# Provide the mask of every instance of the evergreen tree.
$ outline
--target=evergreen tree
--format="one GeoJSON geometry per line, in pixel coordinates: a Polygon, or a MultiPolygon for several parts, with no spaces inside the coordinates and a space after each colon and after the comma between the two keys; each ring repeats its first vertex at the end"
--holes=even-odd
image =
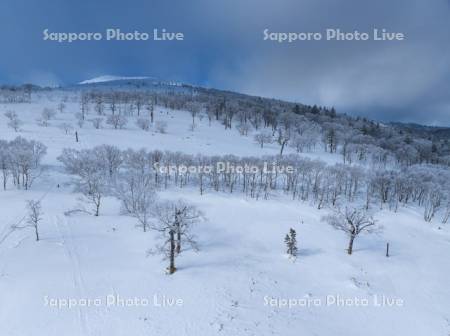
{"type": "Polygon", "coordinates": [[[320,113],[320,109],[316,106],[318,105],[314,105],[311,109],[310,113],[311,111],[311,113],[316,115],[320,113]]]}
{"type": "Polygon", "coordinates": [[[297,245],[296,232],[295,230],[291,228],[289,232],[285,237],[285,241],[287,248],[287,253],[289,256],[296,257],[297,255],[297,250],[298,252],[297,245]]]}
{"type": "Polygon", "coordinates": [[[333,118],[335,118],[337,115],[336,111],[334,107],[332,107],[330,111],[330,116],[333,118]]]}

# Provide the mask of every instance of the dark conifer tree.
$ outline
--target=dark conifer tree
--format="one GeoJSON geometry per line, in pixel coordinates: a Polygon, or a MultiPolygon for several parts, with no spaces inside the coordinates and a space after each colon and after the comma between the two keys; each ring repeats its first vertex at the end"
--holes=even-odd
{"type": "Polygon", "coordinates": [[[295,230],[291,228],[289,232],[285,237],[285,241],[287,248],[287,253],[289,256],[296,257],[297,255],[297,250],[298,252],[297,245],[296,232],[295,230]]]}

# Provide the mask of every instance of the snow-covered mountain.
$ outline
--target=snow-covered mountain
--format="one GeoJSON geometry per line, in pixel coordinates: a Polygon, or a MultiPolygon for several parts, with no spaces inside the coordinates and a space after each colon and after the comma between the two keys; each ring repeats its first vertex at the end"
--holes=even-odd
{"type": "MultiPolygon", "coordinates": [[[[105,75],[97,77],[91,79],[85,80],[77,84],[78,87],[83,87],[88,88],[92,87],[101,88],[115,88],[130,89],[143,88],[147,90],[151,88],[164,87],[179,87],[186,86],[193,87],[190,85],[181,83],[181,82],[170,80],[161,80],[155,77],[143,76],[122,76],[105,75]]],[[[69,86],[69,88],[73,89],[73,86],[69,86]]]]}
{"type": "MultiPolygon", "coordinates": [[[[242,175],[223,175],[223,186],[205,174],[205,189],[200,192],[198,175],[158,176],[157,198],[160,202],[182,198],[202,211],[204,217],[191,229],[200,250],[185,248],[176,258],[177,271],[172,276],[165,273],[169,261],[156,252],[165,239],[164,233],[152,229],[143,232],[139,219],[126,212],[116,191],[106,190],[100,203],[99,216],[93,216],[93,205],[79,175],[58,159],[66,148],[77,166],[92,160],[99,163],[98,170],[114,160],[90,149],[104,144],[118,149],[118,169],[128,170],[131,162],[144,170],[154,167],[141,163],[170,157],[179,164],[203,159],[203,164],[223,155],[230,161],[245,157],[250,162],[280,155],[281,136],[253,114],[237,113],[257,110],[258,105],[252,106],[239,94],[167,84],[150,78],[102,76],[82,83],[79,87],[33,91],[30,102],[0,103],[0,159],[30,155],[23,139],[40,141],[47,149],[30,189],[19,188],[15,168],[7,171],[6,190],[0,190],[1,217],[0,226],[0,335],[72,336],[217,335],[243,336],[288,335],[352,336],[399,335],[417,336],[428,335],[444,336],[450,333],[450,228],[441,222],[447,199],[443,198],[433,220],[425,222],[423,206],[401,200],[395,205],[395,198],[385,202],[368,189],[355,196],[351,191],[361,187],[366,172],[376,173],[385,165],[395,165],[391,175],[381,175],[379,182],[386,186],[402,168],[393,153],[375,148],[376,132],[391,132],[389,125],[379,130],[370,122],[351,119],[352,125],[364,129],[365,135],[358,134],[358,141],[367,140],[367,147],[353,147],[360,158],[344,164],[341,150],[325,150],[320,136],[315,145],[301,152],[289,144],[284,149],[283,158],[293,157],[307,172],[299,180],[316,180],[315,188],[294,190],[278,187],[267,192],[242,191],[242,175]],[[323,217],[332,213],[333,191],[343,193],[342,202],[355,197],[358,204],[369,202],[379,228],[376,232],[359,235],[355,240],[353,255],[347,255],[348,238],[343,231],[336,230],[323,217]],[[151,91],[142,103],[131,103],[128,96],[121,101],[112,100],[109,91],[98,100],[99,91],[79,92],[106,84],[109,90],[151,91]],[[183,89],[188,98],[199,92],[210,92],[218,97],[219,104],[198,106],[172,99],[183,89]],[[26,200],[40,201],[42,208],[38,242],[30,223],[26,200]],[[291,228],[297,232],[297,258],[287,257],[284,238],[291,228]],[[333,177],[346,173],[356,178],[349,184],[337,184],[333,177]],[[225,103],[233,105],[221,118],[215,116],[225,103]],[[254,136],[263,132],[269,139],[261,145],[254,136]],[[390,158],[374,165],[378,152],[390,158]],[[241,123],[246,115],[253,127],[245,129],[241,123]],[[154,99],[154,93],[164,92],[154,99]],[[386,257],[387,242],[390,256],[386,257]]],[[[318,123],[325,127],[331,119],[348,126],[347,119],[321,110],[308,121],[308,136],[315,137],[318,123]]],[[[289,103],[253,98],[263,106],[302,109],[289,103]]],[[[401,191],[409,197],[420,197],[417,187],[422,180],[418,178],[411,184],[394,184],[413,188],[401,191]]],[[[149,220],[150,227],[159,223],[154,212],[149,220]]],[[[270,109],[262,109],[270,124],[270,109]]],[[[98,171],[90,169],[88,173],[100,178],[98,171]]],[[[401,135],[392,132],[392,144],[401,135]]],[[[276,183],[285,183],[284,174],[276,183]]],[[[432,164],[424,164],[422,174],[432,164]]]]}
{"type": "Polygon", "coordinates": [[[124,76],[104,75],[90,79],[82,81],[79,83],[80,85],[87,84],[101,83],[114,81],[127,80],[139,80],[148,79],[151,77],[141,76],[128,76],[130,77],[124,76]]]}

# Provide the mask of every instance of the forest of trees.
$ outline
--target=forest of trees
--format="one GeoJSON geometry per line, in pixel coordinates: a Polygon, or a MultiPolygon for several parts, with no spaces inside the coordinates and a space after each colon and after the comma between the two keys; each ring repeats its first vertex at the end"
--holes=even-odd
{"type": "MultiPolygon", "coordinates": [[[[397,211],[400,206],[413,205],[422,209],[424,221],[430,222],[434,219],[446,224],[450,217],[450,145],[445,133],[432,129],[383,124],[361,118],[339,114],[332,108],[309,106],[215,90],[187,87],[178,87],[172,90],[147,90],[142,88],[130,90],[91,89],[79,91],[79,95],[72,95],[71,99],[80,105],[75,114],[76,126],[69,123],[60,124],[59,128],[67,134],[84,127],[87,120],[97,130],[105,124],[112,129],[125,129],[133,118],[138,130],[165,133],[169,125],[154,114],[156,106],[177,110],[186,110],[190,115],[189,130],[194,132],[200,120],[207,118],[209,127],[213,122],[220,123],[227,130],[236,129],[242,137],[252,136],[256,146],[278,146],[277,155],[265,156],[239,157],[231,154],[211,156],[158,150],[122,150],[112,145],[103,145],[88,149],[64,149],[59,158],[68,173],[74,175],[75,188],[92,207],[91,214],[100,216],[104,197],[114,196],[122,202],[122,213],[136,218],[137,226],[144,231],[155,230],[161,233],[162,243],[157,250],[170,260],[169,273],[175,272],[175,256],[181,252],[181,241],[195,249],[195,241],[191,235],[190,227],[201,218],[201,212],[186,202],[160,202],[157,196],[158,191],[172,187],[197,189],[200,194],[215,192],[237,193],[256,199],[268,199],[276,193],[288,195],[294,200],[307,202],[318,209],[327,208],[333,212],[324,218],[329,224],[347,233],[350,238],[348,251],[351,255],[354,238],[376,224],[369,215],[369,210],[384,209],[397,211]],[[323,151],[340,157],[340,163],[328,164],[324,161],[310,159],[298,153],[323,151]],[[256,167],[256,170],[236,169],[222,169],[224,164],[230,167],[256,167]]],[[[0,162],[3,189],[10,183],[18,188],[29,189],[42,170],[41,162],[47,148],[40,142],[18,137],[11,141],[0,140],[0,162]]],[[[23,123],[15,111],[9,110],[5,113],[9,127],[20,133],[23,123]]],[[[40,126],[48,127],[57,110],[45,107],[37,121],[40,126]]],[[[294,255],[295,236],[291,232],[288,240],[289,254],[294,255]]],[[[64,113],[68,99],[66,95],[56,108],[60,113],[64,113]]],[[[4,99],[16,93],[5,88],[1,93],[4,99]]],[[[22,89],[17,91],[22,95],[29,91],[22,89]]],[[[38,240],[37,221],[35,219],[36,235],[38,240]]],[[[77,143],[79,135],[75,132],[77,143]]]]}
{"type": "Polygon", "coordinates": [[[41,174],[42,170],[41,161],[46,153],[47,149],[40,141],[28,140],[21,137],[18,137],[11,141],[0,140],[0,163],[2,186],[5,190],[10,179],[17,188],[29,189],[36,178],[41,174]]]}
{"type": "MultiPolygon", "coordinates": [[[[344,202],[359,201],[367,206],[387,207],[395,211],[400,205],[413,203],[423,208],[423,218],[430,222],[438,213],[443,222],[449,221],[450,193],[448,185],[450,148],[449,139],[424,130],[413,135],[407,128],[396,127],[337,113],[334,108],[310,106],[222,91],[180,86],[163,90],[150,90],[144,86],[131,89],[81,89],[77,99],[80,107],[76,115],[79,127],[83,127],[85,120],[91,120],[94,128],[100,128],[103,120],[113,129],[125,128],[130,118],[135,117],[137,127],[147,132],[151,127],[162,134],[166,131],[167,123],[154,117],[155,106],[179,110],[187,110],[192,118],[189,127],[194,131],[199,118],[207,117],[209,123],[219,122],[227,129],[236,128],[243,137],[253,134],[256,145],[277,144],[280,154],[269,157],[239,157],[228,155],[210,157],[158,151],[121,151],[110,146],[100,146],[90,150],[77,151],[68,149],[60,156],[69,172],[81,175],[77,187],[99,210],[103,195],[110,191],[110,179],[126,174],[123,170],[137,164],[147,168],[156,188],[167,188],[170,184],[182,187],[188,185],[197,186],[201,194],[209,190],[233,192],[239,191],[255,198],[267,198],[277,190],[290,194],[292,198],[311,202],[319,208],[344,202]],[[217,166],[217,162],[226,162],[236,166],[254,165],[262,167],[258,173],[220,172],[213,170],[207,173],[173,170],[164,173],[155,168],[155,164],[161,166],[217,166]],[[332,165],[295,154],[309,151],[326,151],[340,156],[343,163],[332,165]],[[292,166],[295,173],[263,172],[264,163],[281,167],[292,166]],[[96,166],[110,162],[105,176],[96,166]],[[74,168],[74,163],[80,161],[84,164],[74,168]],[[286,154],[287,146],[294,150],[286,154]]],[[[39,171],[39,161],[46,148],[41,143],[18,138],[10,143],[4,141],[0,142],[0,156],[4,187],[10,175],[16,185],[28,188],[39,171]],[[11,158],[11,154],[23,153],[20,159],[11,158]]],[[[38,122],[45,125],[55,115],[53,110],[45,108],[38,122]]],[[[18,127],[21,123],[14,111],[8,111],[7,116],[11,123],[18,127]]],[[[68,124],[58,126],[67,133],[76,127],[68,124]]],[[[63,111],[67,96],[59,105],[58,110],[63,111]]]]}
{"type": "MultiPolygon", "coordinates": [[[[412,204],[422,207],[424,219],[430,222],[440,211],[442,223],[448,221],[450,210],[450,188],[448,182],[450,178],[450,172],[447,167],[427,164],[412,165],[396,170],[377,169],[369,170],[342,164],[328,165],[319,160],[313,160],[293,154],[282,156],[248,157],[191,155],[178,152],[135,150],[122,151],[112,146],[103,145],[90,149],[81,150],[65,149],[59,158],[69,172],[80,177],[79,185],[84,186],[86,195],[100,199],[109,188],[110,181],[122,183],[138,172],[146,176],[146,185],[156,189],[163,189],[173,186],[183,187],[196,186],[201,194],[210,191],[236,193],[242,193],[253,198],[269,198],[272,193],[279,191],[290,195],[294,199],[310,202],[319,209],[329,206],[358,201],[366,207],[386,208],[396,211],[400,205],[412,204]],[[257,171],[233,169],[223,169],[223,162],[232,167],[258,167],[257,171]],[[289,166],[293,171],[282,171],[289,166]]],[[[97,205],[101,202],[93,202],[97,205]]]]}
{"type": "Polygon", "coordinates": [[[94,113],[98,117],[102,118],[115,129],[125,127],[129,117],[137,117],[137,125],[145,131],[149,126],[147,122],[154,123],[154,106],[161,106],[168,109],[188,111],[192,117],[191,129],[195,129],[196,119],[206,116],[209,122],[219,122],[227,129],[236,128],[243,137],[253,133],[256,142],[261,146],[267,143],[276,142],[280,147],[281,155],[287,146],[294,148],[297,152],[314,151],[319,145],[327,152],[340,154],[344,163],[349,163],[365,160],[367,155],[377,155],[385,161],[390,160],[402,165],[411,165],[421,163],[426,163],[450,165],[450,139],[433,129],[419,131],[415,128],[401,127],[397,124],[384,124],[358,117],[351,117],[344,114],[338,114],[334,108],[310,106],[228,92],[190,87],[173,91],[119,90],[85,90],[81,92],[80,111],[76,113],[79,120],[86,120],[88,113],[94,113]]]}

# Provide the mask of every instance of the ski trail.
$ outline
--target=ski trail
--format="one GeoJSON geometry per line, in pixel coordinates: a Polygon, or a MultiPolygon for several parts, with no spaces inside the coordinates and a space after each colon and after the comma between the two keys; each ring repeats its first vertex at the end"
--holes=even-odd
{"type": "MultiPolygon", "coordinates": [[[[70,262],[72,271],[73,282],[76,292],[78,299],[87,298],[84,280],[83,279],[80,268],[80,263],[76,247],[73,242],[73,235],[69,225],[66,218],[62,218],[59,216],[55,216],[54,221],[57,230],[61,239],[61,243],[70,262]]],[[[88,323],[88,317],[86,313],[82,307],[78,306],[78,315],[80,323],[81,331],[83,336],[89,336],[90,334],[88,323]]]]}

